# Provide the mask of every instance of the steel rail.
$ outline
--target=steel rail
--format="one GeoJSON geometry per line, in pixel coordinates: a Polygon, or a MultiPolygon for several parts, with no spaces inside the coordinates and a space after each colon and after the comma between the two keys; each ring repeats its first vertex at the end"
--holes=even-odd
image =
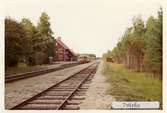
{"type": "Polygon", "coordinates": [[[80,64],[75,63],[77,64],[65,64],[59,67],[48,69],[41,70],[37,71],[28,72],[26,73],[18,74],[7,77],[5,77],[5,83],[13,82],[19,80],[31,77],[36,77],[34,76],[42,75],[48,73],[49,73],[63,69],[70,68],[68,67],[73,67],[78,65],[80,64]]]}
{"type": "Polygon", "coordinates": [[[93,70],[81,81],[80,82],[74,89],[71,93],[70,95],[69,93],[69,95],[62,103],[57,109],[58,110],[60,110],[64,108],[68,100],[74,95],[77,90],[86,80],[92,73],[94,70],[93,70]]]}
{"type": "MultiPolygon", "coordinates": [[[[15,106],[10,109],[12,110],[16,110],[20,108],[20,107],[25,105],[29,102],[35,99],[43,94],[53,88],[66,81],[70,79],[78,74],[83,71],[87,69],[93,65],[97,63],[96,62],[94,63],[93,63],[83,69],[76,73],[75,73],[72,75],[62,80],[48,88],[44,90],[30,98],[24,101],[19,104],[18,104],[15,106]]],[[[62,108],[61,106],[59,109],[62,108]]]]}

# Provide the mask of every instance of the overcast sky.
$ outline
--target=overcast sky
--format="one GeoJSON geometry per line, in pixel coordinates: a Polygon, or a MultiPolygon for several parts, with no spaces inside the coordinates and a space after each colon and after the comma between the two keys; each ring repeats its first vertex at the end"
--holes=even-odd
{"type": "Polygon", "coordinates": [[[5,11],[6,11],[5,15],[15,19],[19,21],[24,17],[29,18],[36,26],[42,11],[45,11],[49,15],[52,29],[54,33],[55,38],[61,36],[64,43],[66,43],[74,52],[79,53],[93,53],[100,56],[108,50],[116,46],[117,43],[127,27],[130,27],[132,24],[132,18],[135,16],[141,15],[145,22],[150,15],[157,16],[157,11],[161,5],[157,0],[138,0],[139,2],[135,0],[120,0],[80,0],[35,0],[31,1],[13,0],[11,2],[7,2],[5,7],[5,11]]]}

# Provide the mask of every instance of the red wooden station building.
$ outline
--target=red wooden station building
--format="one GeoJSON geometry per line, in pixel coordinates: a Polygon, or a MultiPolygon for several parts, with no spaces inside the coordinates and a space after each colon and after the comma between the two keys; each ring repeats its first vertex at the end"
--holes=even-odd
{"type": "Polygon", "coordinates": [[[56,39],[56,43],[55,46],[56,44],[55,55],[55,60],[58,61],[76,61],[77,60],[77,56],[67,45],[62,42],[61,37],[59,37],[56,39]]]}

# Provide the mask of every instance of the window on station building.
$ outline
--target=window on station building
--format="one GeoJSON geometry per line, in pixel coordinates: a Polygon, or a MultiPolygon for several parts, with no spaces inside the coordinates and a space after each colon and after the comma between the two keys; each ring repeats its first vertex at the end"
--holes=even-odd
{"type": "Polygon", "coordinates": [[[63,48],[58,48],[58,53],[63,53],[63,48]]]}

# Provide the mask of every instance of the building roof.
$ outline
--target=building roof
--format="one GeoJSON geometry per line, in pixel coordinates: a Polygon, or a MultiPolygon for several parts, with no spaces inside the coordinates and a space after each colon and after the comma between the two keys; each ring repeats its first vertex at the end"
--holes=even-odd
{"type": "Polygon", "coordinates": [[[58,37],[56,40],[56,42],[60,44],[62,46],[64,47],[62,48],[68,49],[72,54],[76,56],[76,55],[67,45],[62,42],[61,37],[58,37]]]}

